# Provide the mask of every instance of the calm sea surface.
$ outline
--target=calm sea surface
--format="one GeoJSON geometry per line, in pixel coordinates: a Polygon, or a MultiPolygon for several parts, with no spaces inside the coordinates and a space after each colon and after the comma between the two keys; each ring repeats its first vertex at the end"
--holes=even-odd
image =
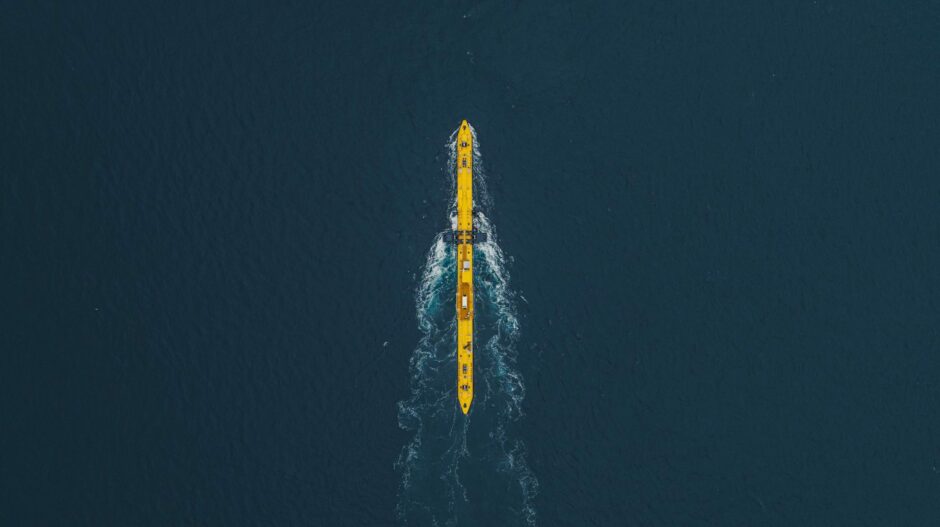
{"type": "Polygon", "coordinates": [[[486,2],[12,2],[0,6],[0,297],[0,525],[435,526],[864,526],[940,524],[940,74],[940,10],[936,2],[486,2]],[[440,240],[451,214],[450,136],[464,117],[476,128],[480,167],[478,201],[493,242],[478,247],[480,282],[476,400],[469,420],[453,404],[453,255],[440,240]]]}

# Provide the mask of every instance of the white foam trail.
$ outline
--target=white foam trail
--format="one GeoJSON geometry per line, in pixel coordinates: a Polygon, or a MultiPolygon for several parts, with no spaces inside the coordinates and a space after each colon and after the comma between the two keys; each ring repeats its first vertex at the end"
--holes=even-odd
{"type": "MultiPolygon", "coordinates": [[[[525,445],[511,434],[512,425],[522,416],[522,403],[525,393],[523,380],[516,367],[519,324],[515,308],[515,294],[509,286],[507,263],[491,221],[483,212],[477,212],[476,228],[488,236],[488,242],[476,244],[478,279],[479,316],[475,331],[485,344],[479,350],[475,376],[484,389],[477,391],[471,416],[463,416],[455,402],[455,327],[452,304],[455,291],[454,248],[443,240],[443,232],[438,234],[430,248],[415,292],[416,312],[421,338],[410,359],[411,397],[398,403],[400,428],[414,432],[412,440],[404,446],[395,465],[402,475],[397,512],[402,523],[424,525],[457,525],[459,512],[469,504],[468,492],[459,475],[461,466],[484,475],[503,474],[517,484],[521,502],[511,506],[522,513],[517,520],[533,527],[536,517],[533,503],[539,484],[525,463],[525,445]],[[468,446],[471,417],[476,413],[481,425],[489,427],[487,445],[477,445],[473,457],[468,446]]],[[[491,207],[478,140],[474,140],[474,205],[482,209],[491,207]]],[[[455,195],[456,129],[448,142],[448,170],[455,195]]],[[[456,199],[449,209],[450,231],[456,228],[456,199]]]]}
{"type": "Polygon", "coordinates": [[[516,366],[518,353],[516,344],[521,332],[515,306],[515,294],[509,285],[509,275],[506,259],[498,241],[497,233],[489,218],[481,212],[476,217],[476,228],[487,235],[488,241],[475,246],[476,251],[483,255],[483,265],[478,267],[484,301],[488,302],[494,309],[496,316],[495,334],[487,341],[484,351],[494,373],[486,376],[497,381],[499,394],[504,402],[499,411],[496,431],[492,437],[497,441],[503,458],[499,469],[514,477],[521,490],[523,515],[528,525],[535,525],[536,513],[533,502],[538,490],[538,481],[525,462],[525,446],[521,440],[511,438],[506,428],[523,416],[522,402],[526,393],[523,379],[516,366]]]}
{"type": "Polygon", "coordinates": [[[454,430],[455,418],[451,417],[449,426],[442,428],[448,418],[441,413],[451,406],[454,398],[453,387],[452,376],[446,374],[448,364],[454,362],[448,351],[453,349],[450,336],[453,332],[453,319],[442,307],[445,298],[451,297],[447,292],[447,285],[453,281],[453,249],[438,235],[428,252],[421,278],[415,292],[416,314],[422,336],[410,359],[410,371],[412,375],[411,397],[398,403],[398,419],[400,428],[415,432],[412,440],[404,446],[395,465],[402,475],[398,508],[399,519],[406,520],[417,513],[433,524],[452,516],[452,506],[443,511],[438,510],[440,500],[454,502],[453,496],[461,489],[456,469],[457,459],[465,450],[465,434],[454,430]],[[428,478],[445,480],[446,488],[441,493],[427,488],[428,478]],[[421,487],[413,488],[415,477],[421,487]]]}

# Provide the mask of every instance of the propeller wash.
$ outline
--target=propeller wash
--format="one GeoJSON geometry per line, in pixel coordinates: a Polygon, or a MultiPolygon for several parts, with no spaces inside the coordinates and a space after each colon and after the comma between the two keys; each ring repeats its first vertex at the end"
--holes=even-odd
{"type": "Polygon", "coordinates": [[[398,403],[398,426],[414,435],[404,447],[395,465],[401,476],[397,509],[398,520],[405,525],[454,526],[459,525],[536,525],[536,514],[533,503],[539,484],[525,462],[525,446],[518,436],[525,386],[516,366],[519,325],[515,305],[516,294],[510,289],[506,259],[498,243],[495,229],[485,213],[490,207],[476,131],[464,120],[448,144],[448,167],[455,199],[450,209],[450,228],[438,234],[429,250],[415,293],[417,319],[421,337],[410,358],[411,396],[398,403]]]}

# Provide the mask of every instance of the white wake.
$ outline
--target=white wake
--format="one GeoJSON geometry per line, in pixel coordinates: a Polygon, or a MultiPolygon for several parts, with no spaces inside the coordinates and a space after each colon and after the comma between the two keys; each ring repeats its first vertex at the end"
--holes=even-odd
{"type": "MultiPolygon", "coordinates": [[[[520,330],[515,304],[516,293],[510,288],[506,257],[498,243],[496,230],[485,213],[491,206],[476,133],[474,129],[474,204],[479,210],[474,218],[476,228],[487,235],[489,241],[476,244],[476,339],[481,342],[473,368],[477,385],[470,415],[464,417],[457,404],[454,305],[455,288],[454,247],[444,242],[444,230],[437,235],[430,248],[415,291],[416,315],[421,337],[410,358],[411,396],[398,404],[399,427],[414,434],[403,448],[395,466],[401,474],[397,512],[401,523],[411,525],[468,525],[492,522],[495,514],[512,514],[498,519],[500,525],[535,525],[536,515],[533,503],[539,484],[525,462],[525,445],[513,432],[523,414],[524,382],[517,368],[517,346],[520,330]]],[[[448,172],[452,178],[451,191],[455,190],[456,130],[448,142],[448,172]]],[[[450,230],[456,227],[456,202],[449,210],[450,230]]]]}

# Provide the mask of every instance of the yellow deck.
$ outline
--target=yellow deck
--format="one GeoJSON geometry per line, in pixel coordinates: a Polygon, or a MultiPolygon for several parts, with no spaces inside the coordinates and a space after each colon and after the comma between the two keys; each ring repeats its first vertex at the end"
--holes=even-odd
{"type": "Polygon", "coordinates": [[[465,119],[461,124],[457,137],[457,172],[456,176],[457,194],[457,211],[458,221],[456,237],[457,291],[456,300],[457,326],[457,382],[459,403],[464,414],[469,412],[473,396],[473,260],[472,232],[473,228],[473,200],[472,196],[473,160],[473,136],[469,125],[465,119]]]}

